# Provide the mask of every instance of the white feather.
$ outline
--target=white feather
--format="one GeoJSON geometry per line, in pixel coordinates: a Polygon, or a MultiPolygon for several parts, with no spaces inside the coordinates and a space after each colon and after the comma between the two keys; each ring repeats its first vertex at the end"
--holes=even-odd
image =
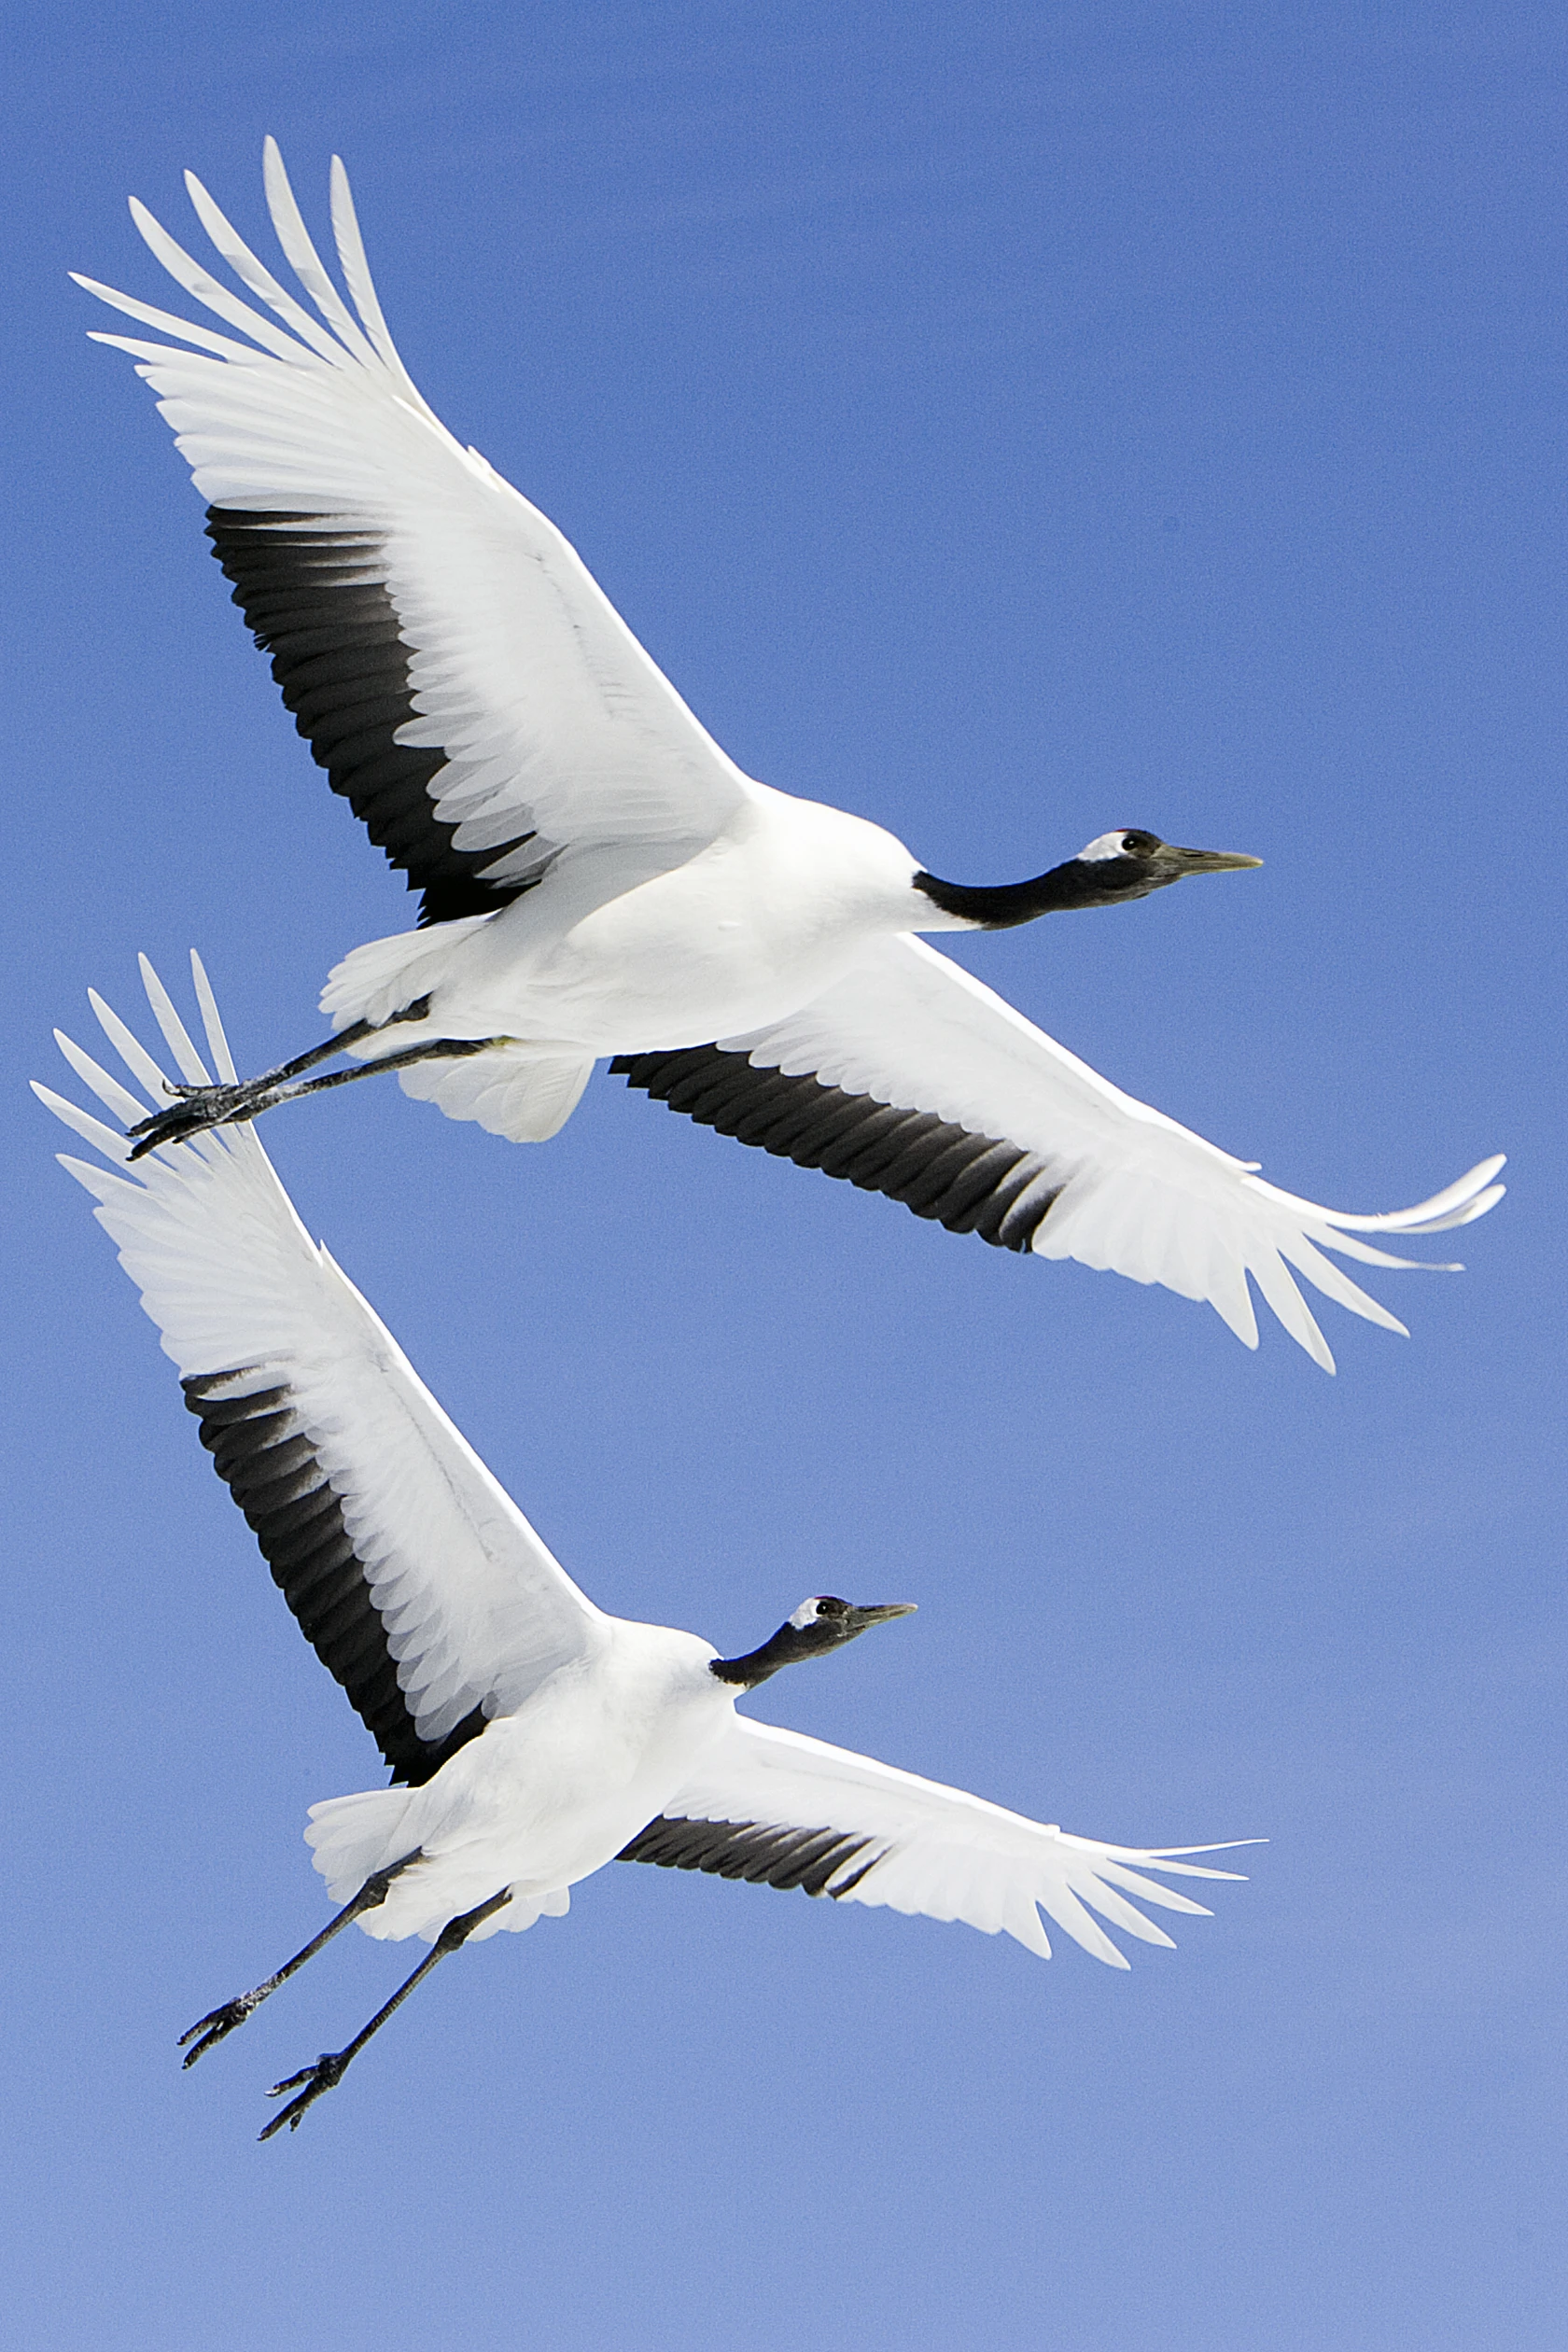
{"type": "Polygon", "coordinates": [[[830,1897],[1010,1934],[1045,1958],[1050,1947],[1038,1924],[1041,1908],[1088,1951],[1112,1966],[1126,1967],[1126,1960],[1084,1906],[1087,1904],[1144,1941],[1168,1945],[1170,1939],[1113,1890],[1121,1886],[1169,1911],[1207,1917],[1204,1906],[1146,1876],[1151,1869],[1189,1877],[1229,1879],[1237,1874],[1179,1859],[1174,1850],[1122,1848],[1071,1836],[968,1794],[792,1731],[738,1716],[664,1808],[668,1816],[784,1828],[832,1829],[868,1841],[870,1849],[847,1856],[826,1887],[830,1897]]]}
{"type": "Polygon", "coordinates": [[[1034,1233],[1033,1252],[1047,1258],[1066,1257],[1210,1302],[1245,1344],[1256,1345],[1256,1325],[1245,1287],[1249,1274],[1284,1327],[1327,1371],[1334,1360],[1285,1261],[1350,1311],[1399,1333],[1405,1326],[1321,1254],[1324,1248],[1395,1268],[1414,1263],[1366,1248],[1345,1231],[1427,1232],[1483,1212],[1501,1196],[1495,1156],[1419,1208],[1375,1216],[1351,1215],[1309,1202],[1263,1182],[1251,1167],[1113,1086],[970,974],[918,939],[908,935],[872,945],[841,982],[781,1023],[721,1041],[760,1067],[815,1075],[824,1085],[920,1111],[1041,1154],[1060,1194],[1034,1233]]]}

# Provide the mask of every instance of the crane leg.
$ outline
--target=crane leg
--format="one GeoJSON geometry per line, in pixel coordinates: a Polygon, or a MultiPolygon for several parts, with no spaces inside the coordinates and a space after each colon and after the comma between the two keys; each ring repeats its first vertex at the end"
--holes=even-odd
{"type": "Polygon", "coordinates": [[[192,2066],[200,2056],[245,2022],[254,2009],[356,1918],[383,1903],[393,1881],[421,1856],[418,1848],[369,1878],[356,1895],[313,1939],[262,1983],[210,2012],[181,2036],[178,2047],[194,2042],[182,2063],[185,2069],[192,2066]]]}
{"type": "Polygon", "coordinates": [[[273,2086],[273,2097],[296,2090],[297,2095],[262,2129],[258,2137],[264,2141],[286,2127],[296,2130],[305,2111],[316,2099],[336,2085],[356,2055],[440,1961],[461,1946],[478,1926],[511,1900],[511,1889],[504,1889],[485,1902],[449,1922],[438,1937],[430,1952],[347,2046],[338,2052],[323,2053],[315,2064],[273,2086]]]}
{"type": "MultiPolygon", "coordinates": [[[[181,1140],[209,1125],[220,1123],[226,1111],[231,1115],[240,1101],[257,1098],[274,1085],[285,1085],[339,1052],[374,1033],[374,1025],[361,1020],[313,1048],[245,1083],[203,1085],[164,1080],[165,1088],[179,1100],[172,1107],[156,1113],[127,1130],[132,1138],[147,1138],[131,1152],[133,1160],[162,1142],[181,1140]]],[[[425,999],[399,1017],[418,1016],[428,1005],[425,999]]]]}
{"type": "MultiPolygon", "coordinates": [[[[465,1058],[511,1042],[505,1038],[445,1039],[409,1048],[311,1080],[299,1074],[329,1055],[379,1031],[376,1026],[359,1022],[314,1050],[251,1081],[235,1085],[174,1085],[178,1101],[129,1128],[133,1162],[149,1152],[224,1124],[246,1122],[279,1103],[431,1058],[465,1058]]],[[[418,1008],[410,1008],[397,1019],[418,1018],[418,1008]]]]}

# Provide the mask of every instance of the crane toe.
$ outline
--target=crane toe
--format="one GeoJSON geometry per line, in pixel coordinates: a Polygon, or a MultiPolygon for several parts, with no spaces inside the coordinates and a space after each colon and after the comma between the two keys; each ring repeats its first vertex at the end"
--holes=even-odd
{"type": "Polygon", "coordinates": [[[164,1081],[180,1099],[127,1129],[132,1141],[131,1158],[134,1160],[163,1145],[180,1141],[239,1114],[250,1095],[246,1086],[231,1085],[177,1085],[164,1081]]]}
{"type": "Polygon", "coordinates": [[[258,2003],[258,1995],[247,1994],[225,2003],[197,2022],[180,2037],[177,2047],[184,2049],[187,2044],[194,2042],[182,2062],[183,2067],[189,2069],[207,2051],[245,2022],[258,2003]]]}
{"type": "Polygon", "coordinates": [[[258,2139],[264,2142],[285,2127],[296,2130],[305,2111],[314,2102],[340,2081],[353,2052],[322,2053],[315,2063],[273,2086],[270,2095],[277,2097],[294,2089],[299,2093],[260,2132],[258,2139]]]}

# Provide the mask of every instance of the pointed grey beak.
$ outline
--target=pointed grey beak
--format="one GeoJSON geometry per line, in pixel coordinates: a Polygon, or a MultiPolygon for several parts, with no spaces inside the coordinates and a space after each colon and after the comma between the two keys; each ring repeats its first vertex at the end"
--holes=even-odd
{"type": "Polygon", "coordinates": [[[873,1625],[915,1613],[917,1604],[908,1603],[896,1603],[861,1606],[852,1606],[850,1612],[856,1632],[866,1630],[873,1625]]]}
{"type": "Polygon", "coordinates": [[[1166,845],[1156,856],[1176,861],[1180,875],[1197,875],[1262,867],[1263,861],[1254,857],[1237,853],[1211,852],[1166,845]]]}

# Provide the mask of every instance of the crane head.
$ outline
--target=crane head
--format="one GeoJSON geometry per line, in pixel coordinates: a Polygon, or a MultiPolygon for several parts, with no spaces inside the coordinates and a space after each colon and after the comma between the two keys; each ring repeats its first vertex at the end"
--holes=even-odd
{"type": "Polygon", "coordinates": [[[855,1605],[833,1595],[813,1595],[805,1600],[765,1645],[740,1659],[710,1660],[710,1671],[721,1681],[751,1688],[784,1666],[821,1656],[845,1645],[873,1626],[914,1612],[915,1603],[855,1605]]]}

